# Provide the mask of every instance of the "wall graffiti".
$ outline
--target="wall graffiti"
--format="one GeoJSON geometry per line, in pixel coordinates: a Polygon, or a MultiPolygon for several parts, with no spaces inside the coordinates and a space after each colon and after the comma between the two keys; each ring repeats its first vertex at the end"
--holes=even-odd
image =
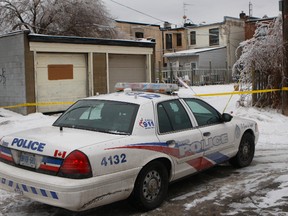
{"type": "Polygon", "coordinates": [[[0,84],[6,85],[6,79],[5,72],[6,72],[5,68],[2,68],[1,72],[0,70],[0,84]]]}

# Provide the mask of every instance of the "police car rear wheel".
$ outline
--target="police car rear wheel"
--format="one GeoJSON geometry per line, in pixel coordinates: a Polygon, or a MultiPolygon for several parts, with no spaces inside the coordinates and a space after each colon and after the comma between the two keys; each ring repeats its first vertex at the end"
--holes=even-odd
{"type": "Polygon", "coordinates": [[[168,188],[168,173],[167,169],[164,164],[158,161],[153,161],[145,166],[140,172],[137,178],[135,183],[134,190],[130,199],[133,205],[139,209],[146,211],[154,209],[162,203],[166,196],[168,188]]]}
{"type": "Polygon", "coordinates": [[[230,160],[230,163],[234,166],[238,168],[249,166],[252,161],[254,156],[255,148],[254,137],[253,135],[249,133],[245,133],[242,138],[240,143],[239,148],[237,155],[230,160]]]}

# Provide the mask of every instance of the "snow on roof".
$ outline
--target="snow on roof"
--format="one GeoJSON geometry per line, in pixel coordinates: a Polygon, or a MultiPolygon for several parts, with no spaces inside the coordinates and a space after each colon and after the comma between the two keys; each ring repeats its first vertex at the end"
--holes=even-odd
{"type": "Polygon", "coordinates": [[[215,47],[211,48],[211,47],[206,48],[192,49],[180,51],[172,53],[168,53],[164,54],[164,57],[173,57],[190,56],[194,56],[199,54],[199,53],[212,51],[214,50],[226,48],[226,46],[221,46],[223,47],[215,47]]]}

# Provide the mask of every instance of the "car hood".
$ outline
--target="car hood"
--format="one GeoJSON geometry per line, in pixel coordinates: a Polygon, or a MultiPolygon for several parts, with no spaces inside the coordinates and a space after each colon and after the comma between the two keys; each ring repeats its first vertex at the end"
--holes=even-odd
{"type": "MultiPolygon", "coordinates": [[[[34,154],[47,155],[53,156],[57,153],[66,152],[66,154],[76,149],[80,149],[92,145],[96,145],[101,143],[105,146],[105,143],[116,139],[120,139],[127,136],[122,135],[103,133],[92,131],[68,128],[64,128],[62,130],[58,127],[49,126],[51,127],[45,127],[27,130],[25,131],[12,134],[5,136],[1,139],[0,145],[13,149],[20,151],[30,152],[34,154]]],[[[99,145],[100,148],[103,145],[99,145]]]]}

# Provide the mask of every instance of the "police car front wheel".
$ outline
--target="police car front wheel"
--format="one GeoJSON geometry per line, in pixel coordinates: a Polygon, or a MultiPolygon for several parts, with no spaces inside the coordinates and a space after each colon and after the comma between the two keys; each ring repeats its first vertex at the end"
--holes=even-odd
{"type": "Polygon", "coordinates": [[[248,166],[252,161],[254,156],[255,150],[255,140],[254,136],[250,133],[248,133],[246,132],[243,136],[240,143],[238,151],[236,156],[230,159],[230,163],[234,166],[238,168],[240,168],[248,166]]]}
{"type": "Polygon", "coordinates": [[[168,188],[168,171],[164,164],[158,161],[153,161],[146,165],[140,172],[137,178],[135,183],[134,190],[130,198],[133,205],[139,209],[146,211],[154,209],[160,205],[164,200],[166,196],[168,188]]]}

